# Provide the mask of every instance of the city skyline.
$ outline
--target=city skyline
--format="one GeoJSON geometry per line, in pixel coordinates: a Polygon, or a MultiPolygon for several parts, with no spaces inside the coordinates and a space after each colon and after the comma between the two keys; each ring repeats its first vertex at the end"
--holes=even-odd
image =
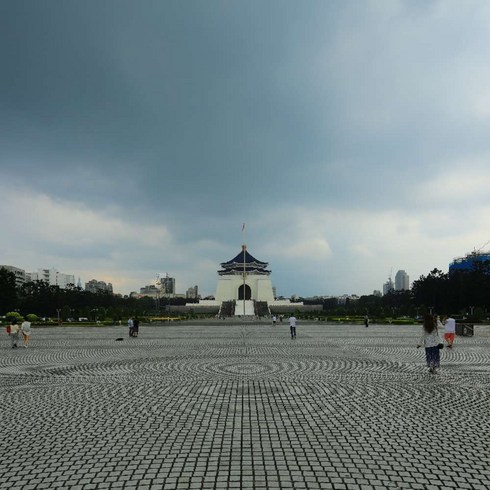
{"type": "MultiPolygon", "coordinates": [[[[0,266],[15,274],[18,288],[25,282],[41,280],[46,282],[51,285],[57,285],[63,289],[70,285],[73,285],[92,292],[99,290],[114,292],[114,294],[122,294],[112,290],[112,284],[93,278],[88,281],[83,281],[78,277],[75,285],[75,279],[73,275],[68,274],[57,271],[55,268],[47,269],[38,268],[37,272],[30,272],[16,266],[5,264],[0,266]],[[84,282],[85,286],[81,285],[84,282]]],[[[167,273],[163,274],[159,272],[153,282],[147,281],[144,285],[140,285],[139,291],[131,291],[129,294],[144,295],[146,291],[151,290],[152,296],[157,290],[165,294],[180,296],[197,297],[198,285],[189,286],[189,287],[184,286],[185,293],[179,291],[176,285],[176,278],[171,276],[167,273]]],[[[409,290],[410,286],[409,275],[403,270],[398,270],[393,283],[390,275],[387,282],[383,284],[383,294],[387,294],[391,291],[409,290]]],[[[313,294],[308,297],[328,297],[361,296],[354,291],[349,294],[331,295],[313,294]]],[[[290,297],[307,297],[300,294],[293,293],[290,297]]],[[[377,295],[380,290],[374,290],[370,294],[377,295]]],[[[276,298],[276,286],[272,286],[273,292],[276,298]]],[[[214,296],[214,294],[210,294],[206,296],[214,296]]]]}
{"type": "Polygon", "coordinates": [[[2,1],[0,111],[0,224],[5,234],[0,246],[0,262],[32,271],[47,265],[80,277],[112,283],[115,292],[130,294],[163,270],[179,280],[183,290],[197,284],[203,297],[215,293],[219,264],[238,254],[244,239],[255,258],[269,263],[277,296],[367,294],[380,289],[393,270],[405,269],[413,282],[435,268],[446,271],[451,260],[489,243],[490,112],[488,56],[490,5],[482,0],[414,2],[299,2],[288,1],[133,2],[129,0],[25,2],[2,1]]]}

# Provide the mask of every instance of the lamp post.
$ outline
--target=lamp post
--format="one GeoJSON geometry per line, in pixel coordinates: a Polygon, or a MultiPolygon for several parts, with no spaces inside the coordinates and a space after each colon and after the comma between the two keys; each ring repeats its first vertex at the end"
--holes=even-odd
{"type": "Polygon", "coordinates": [[[61,325],[60,315],[61,309],[57,308],[56,311],[57,311],[57,315],[58,325],[61,325]]]}
{"type": "Polygon", "coordinates": [[[157,315],[161,314],[160,313],[160,294],[161,282],[159,274],[157,274],[156,281],[156,305],[157,315]]]}

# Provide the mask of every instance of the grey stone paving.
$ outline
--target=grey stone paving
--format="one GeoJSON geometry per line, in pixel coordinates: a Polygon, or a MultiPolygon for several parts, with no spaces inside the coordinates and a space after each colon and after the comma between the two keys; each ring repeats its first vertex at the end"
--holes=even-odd
{"type": "Polygon", "coordinates": [[[490,485],[490,327],[476,327],[475,337],[457,337],[453,351],[443,350],[440,376],[427,374],[422,351],[415,348],[420,326],[363,326],[299,324],[297,340],[290,340],[287,325],[222,324],[218,325],[190,325],[142,326],[139,338],[128,338],[126,327],[86,328],[69,327],[34,330],[30,348],[11,349],[6,333],[0,343],[0,402],[1,408],[0,489],[83,488],[161,488],[172,489],[225,488],[418,489],[488,489],[490,485]]]}

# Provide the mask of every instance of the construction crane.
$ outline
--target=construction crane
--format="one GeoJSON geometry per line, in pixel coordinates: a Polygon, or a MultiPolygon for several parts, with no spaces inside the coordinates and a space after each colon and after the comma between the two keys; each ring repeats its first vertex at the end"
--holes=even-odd
{"type": "Polygon", "coordinates": [[[476,254],[480,252],[481,250],[482,252],[482,249],[490,243],[490,240],[488,241],[482,245],[479,249],[476,249],[474,253],[476,254]]]}

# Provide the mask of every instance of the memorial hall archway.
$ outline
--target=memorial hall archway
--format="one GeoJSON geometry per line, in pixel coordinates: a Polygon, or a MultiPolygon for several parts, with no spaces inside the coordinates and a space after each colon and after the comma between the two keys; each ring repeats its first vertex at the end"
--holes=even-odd
{"type": "Polygon", "coordinates": [[[239,286],[238,291],[238,300],[251,300],[252,295],[250,286],[246,285],[243,285],[239,286]]]}

